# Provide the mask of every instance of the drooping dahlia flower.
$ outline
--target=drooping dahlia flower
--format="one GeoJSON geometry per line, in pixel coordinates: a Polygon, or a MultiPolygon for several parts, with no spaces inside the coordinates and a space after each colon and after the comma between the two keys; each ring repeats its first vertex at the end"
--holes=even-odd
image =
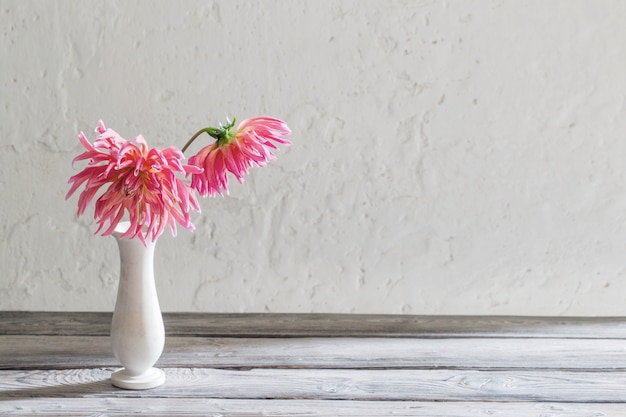
{"type": "Polygon", "coordinates": [[[274,142],[285,145],[292,144],[284,138],[292,132],[284,121],[270,117],[258,117],[243,120],[233,133],[230,129],[235,125],[235,119],[226,126],[218,128],[209,128],[201,130],[190,140],[183,150],[201,133],[207,133],[216,139],[214,143],[204,147],[195,155],[189,158],[189,164],[201,168],[200,172],[191,172],[191,186],[203,196],[223,195],[223,191],[228,192],[228,181],[227,172],[232,173],[241,184],[244,180],[244,175],[248,173],[249,168],[254,164],[260,167],[264,166],[270,161],[276,158],[270,149],[278,149],[274,142]]]}
{"type": "Polygon", "coordinates": [[[81,131],[78,138],[86,150],[72,161],[90,160],[86,168],[70,178],[69,182],[72,186],[67,194],[66,199],[84,184],[78,203],[78,216],[82,215],[91,201],[102,188],[106,187],[105,191],[96,199],[94,217],[98,225],[97,233],[103,230],[102,235],[110,235],[125,215],[129,217],[131,227],[121,236],[125,238],[138,238],[145,244],[147,236],[155,239],[162,234],[166,226],[170,227],[172,234],[176,236],[176,222],[190,230],[195,229],[190,220],[189,210],[193,209],[199,212],[200,208],[194,191],[176,175],[200,174],[201,168],[183,164],[184,155],[177,147],[168,147],[163,149],[149,148],[144,138],[140,135],[132,142],[122,138],[118,133],[105,127],[101,120],[96,129],[99,135],[92,145],[81,131]]]}

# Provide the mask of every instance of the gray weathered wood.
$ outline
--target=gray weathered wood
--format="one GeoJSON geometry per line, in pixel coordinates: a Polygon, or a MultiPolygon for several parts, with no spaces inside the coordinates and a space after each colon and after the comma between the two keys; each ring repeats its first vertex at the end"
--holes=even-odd
{"type": "Polygon", "coordinates": [[[112,387],[109,377],[118,366],[111,353],[109,334],[111,313],[42,313],[0,312],[0,415],[96,416],[140,413],[151,415],[273,416],[418,416],[461,417],[477,415],[557,417],[626,416],[626,320],[618,318],[454,317],[272,314],[165,314],[166,346],[158,365],[165,370],[168,379],[164,386],[148,391],[125,391],[112,387]]]}
{"type": "Polygon", "coordinates": [[[147,402],[143,397],[133,398],[65,398],[61,401],[53,398],[30,398],[7,401],[0,401],[0,414],[20,416],[35,414],[39,415],[64,417],[69,416],[116,416],[134,414],[140,412],[144,415],[173,416],[251,417],[258,416],[291,417],[295,416],[310,417],[394,416],[451,417],[483,416],[506,417],[625,417],[625,404],[596,403],[592,404],[568,403],[493,402],[448,402],[382,401],[301,400],[251,400],[176,398],[151,398],[147,402]]]}
{"type": "MultiPolygon", "coordinates": [[[[199,368],[166,368],[167,382],[164,386],[141,392],[143,398],[175,397],[190,398],[351,400],[368,401],[469,401],[520,401],[588,403],[609,402],[626,404],[626,372],[602,373],[598,372],[517,370],[495,371],[453,370],[398,370],[276,369],[226,370],[199,368]]],[[[119,391],[109,384],[111,369],[91,369],[32,371],[0,371],[0,401],[14,397],[44,397],[67,398],[94,397],[137,397],[136,391],[119,391]]]]}
{"type": "MultiPolygon", "coordinates": [[[[157,365],[169,367],[252,368],[274,368],[279,367],[306,368],[367,369],[441,368],[460,369],[563,369],[626,370],[626,341],[591,339],[550,339],[458,338],[436,339],[398,338],[233,338],[167,337],[165,349],[157,365]]],[[[118,362],[113,358],[109,336],[0,336],[0,369],[67,369],[117,366],[118,362]]]]}
{"type": "MultiPolygon", "coordinates": [[[[626,339],[626,317],[523,317],[501,316],[430,316],[396,315],[316,314],[217,314],[195,313],[165,313],[164,318],[167,336],[232,337],[491,337],[525,338],[529,337],[548,338],[560,337],[616,339],[626,339]]],[[[56,335],[103,336],[109,334],[112,313],[90,312],[71,313],[59,312],[29,312],[0,311],[0,335],[56,335]]]]}

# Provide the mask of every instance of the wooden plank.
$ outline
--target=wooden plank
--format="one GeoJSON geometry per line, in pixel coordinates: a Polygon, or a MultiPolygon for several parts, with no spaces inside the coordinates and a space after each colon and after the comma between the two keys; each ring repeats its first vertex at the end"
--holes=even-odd
{"type": "Polygon", "coordinates": [[[141,397],[135,398],[77,398],[73,399],[43,398],[11,399],[11,401],[0,401],[0,414],[20,416],[33,414],[58,417],[73,416],[103,415],[116,416],[138,413],[157,416],[199,416],[242,417],[265,416],[283,417],[304,416],[314,417],[359,416],[387,416],[406,417],[410,416],[449,417],[481,416],[508,417],[624,417],[626,408],[623,404],[596,403],[592,404],[560,403],[463,402],[444,403],[440,402],[388,401],[288,400],[243,400],[186,398],[183,402],[178,398],[152,398],[148,401],[141,397]]]}
{"type": "Polygon", "coordinates": [[[626,346],[623,318],[450,317],[262,314],[166,314],[166,349],[158,365],[166,370],[167,384],[156,389],[142,392],[120,390],[110,385],[110,373],[118,368],[110,350],[109,331],[110,313],[0,313],[0,370],[0,415],[126,415],[137,411],[152,415],[276,416],[405,415],[449,417],[475,415],[526,416],[626,416],[626,346]]]}
{"type": "MultiPolygon", "coordinates": [[[[167,367],[259,368],[281,367],[286,368],[387,369],[416,368],[481,369],[535,369],[626,370],[626,342],[618,340],[580,339],[509,339],[463,338],[459,339],[371,338],[209,338],[167,337],[163,355],[157,365],[167,367]]],[[[0,336],[0,369],[65,369],[118,366],[112,354],[109,337],[101,336],[80,337],[76,336],[0,336]]]]}
{"type": "Polygon", "coordinates": [[[142,392],[118,390],[109,384],[111,369],[92,369],[33,371],[0,371],[0,404],[18,398],[128,398],[132,397],[153,398],[292,399],[376,401],[491,401],[594,403],[620,403],[626,408],[626,372],[535,371],[413,370],[258,369],[243,371],[208,369],[166,368],[167,382],[163,386],[142,392]]]}
{"type": "MultiPolygon", "coordinates": [[[[164,318],[167,336],[227,337],[521,337],[552,338],[557,337],[626,339],[626,317],[522,317],[500,316],[432,316],[398,315],[314,314],[272,314],[268,313],[250,314],[170,313],[165,313],[164,318]]],[[[0,335],[66,335],[103,336],[109,334],[111,313],[89,312],[33,312],[1,311],[0,316],[0,335]]]]}

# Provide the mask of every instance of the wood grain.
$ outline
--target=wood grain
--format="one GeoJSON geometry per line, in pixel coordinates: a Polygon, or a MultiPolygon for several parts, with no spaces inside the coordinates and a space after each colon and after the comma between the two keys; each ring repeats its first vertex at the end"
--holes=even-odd
{"type": "Polygon", "coordinates": [[[0,312],[0,415],[97,416],[118,416],[140,412],[145,415],[276,416],[417,416],[462,417],[479,415],[557,417],[626,416],[626,321],[622,318],[450,317],[270,314],[232,315],[166,313],[166,346],[158,366],[165,370],[168,379],[164,386],[148,391],[124,391],[111,386],[110,374],[119,367],[110,350],[109,330],[111,315],[104,313],[36,313],[0,312]]]}
{"type": "Polygon", "coordinates": [[[7,401],[0,401],[0,414],[5,415],[25,416],[40,415],[60,417],[71,416],[115,416],[137,414],[159,416],[253,417],[258,416],[291,417],[295,416],[312,417],[392,416],[399,417],[413,416],[444,417],[488,416],[499,417],[624,417],[625,408],[623,404],[598,403],[592,404],[568,403],[492,402],[449,402],[383,401],[300,400],[246,400],[185,398],[183,402],[178,398],[151,398],[147,402],[143,397],[133,398],[65,398],[61,401],[52,401],[48,399],[30,398],[7,401]]]}
{"type": "MultiPolygon", "coordinates": [[[[163,313],[167,336],[206,337],[417,337],[447,337],[568,338],[626,339],[626,317],[527,317],[501,316],[435,316],[389,315],[325,314],[219,314],[197,313],[163,313]]],[[[28,312],[0,311],[0,335],[49,335],[104,336],[110,333],[111,313],[91,312],[28,312]]]]}
{"type": "MultiPolygon", "coordinates": [[[[626,342],[618,340],[580,339],[515,339],[459,338],[437,339],[397,338],[239,338],[167,337],[164,351],[157,366],[172,367],[250,368],[324,368],[347,369],[430,369],[435,368],[488,370],[493,369],[591,369],[597,371],[626,370],[626,342]]],[[[109,336],[0,336],[0,369],[62,369],[108,367],[119,365],[112,354],[109,336]]]]}
{"type": "MultiPolygon", "coordinates": [[[[287,399],[383,401],[505,401],[563,402],[580,403],[624,403],[626,396],[626,372],[600,373],[569,371],[541,371],[403,370],[271,369],[254,369],[242,371],[199,368],[166,368],[167,381],[165,386],[141,392],[141,398],[216,398],[239,399],[287,399]]],[[[5,400],[12,397],[45,397],[64,398],[97,397],[136,397],[138,392],[118,390],[109,384],[111,369],[89,369],[34,371],[0,371],[0,399],[5,400]]]]}

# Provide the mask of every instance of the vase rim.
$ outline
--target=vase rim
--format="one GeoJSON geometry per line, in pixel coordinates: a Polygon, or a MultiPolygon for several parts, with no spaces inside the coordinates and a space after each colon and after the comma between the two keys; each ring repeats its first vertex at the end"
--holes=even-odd
{"type": "Polygon", "coordinates": [[[128,231],[131,225],[131,221],[120,221],[117,225],[114,230],[114,234],[117,235],[121,235],[128,231]]]}

